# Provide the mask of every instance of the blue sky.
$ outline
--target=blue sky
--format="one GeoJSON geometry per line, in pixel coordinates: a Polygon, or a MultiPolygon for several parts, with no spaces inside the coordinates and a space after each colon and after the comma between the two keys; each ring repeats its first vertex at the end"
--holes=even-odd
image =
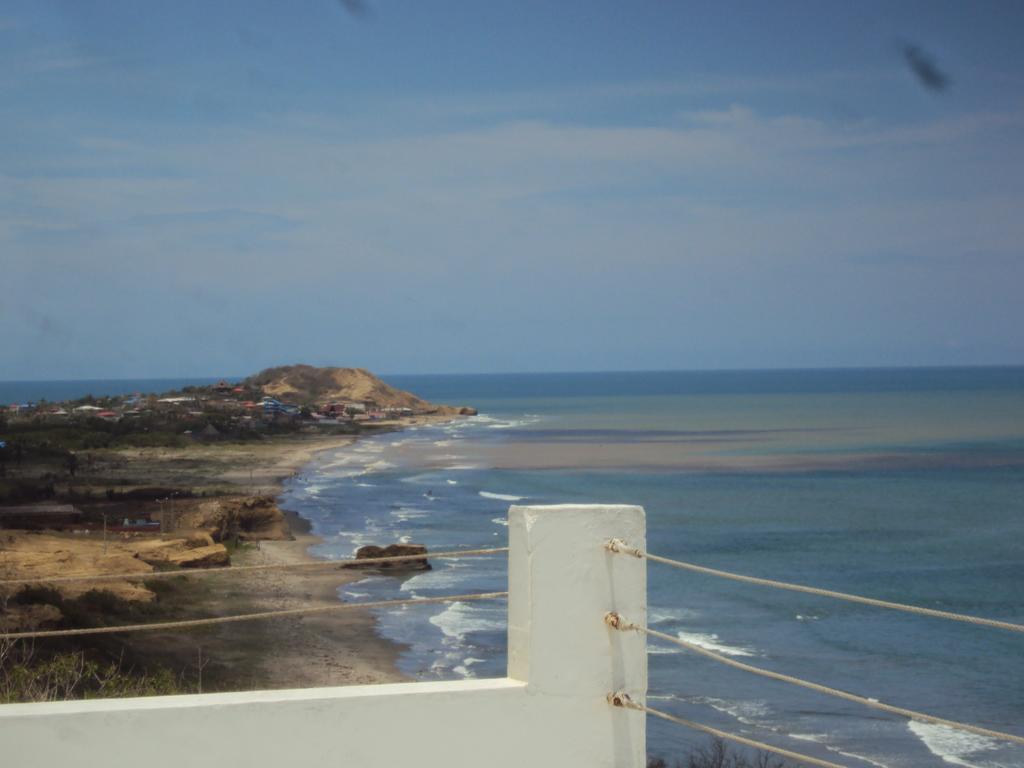
{"type": "Polygon", "coordinates": [[[0,17],[0,379],[241,374],[289,362],[364,366],[384,373],[1024,363],[1024,50],[1018,45],[1024,10],[1020,3],[414,2],[367,0],[368,13],[352,15],[336,0],[147,3],[8,1],[0,17]],[[916,44],[951,80],[945,91],[923,87],[901,51],[916,44]]]}

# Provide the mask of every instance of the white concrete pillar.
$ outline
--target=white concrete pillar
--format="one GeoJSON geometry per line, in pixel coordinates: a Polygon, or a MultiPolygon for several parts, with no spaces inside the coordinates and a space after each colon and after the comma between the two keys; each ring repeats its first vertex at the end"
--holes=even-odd
{"type": "Polygon", "coordinates": [[[550,506],[512,506],[509,515],[509,576],[508,677],[526,682],[529,694],[575,699],[574,706],[594,717],[587,734],[568,734],[564,737],[605,740],[597,753],[608,757],[599,764],[627,768],[642,768],[645,764],[645,716],[640,712],[610,707],[605,697],[609,692],[624,691],[637,701],[645,701],[647,685],[646,643],[643,634],[613,630],[603,620],[611,610],[640,625],[646,623],[646,562],[638,558],[609,552],[605,546],[610,539],[619,539],[634,547],[645,548],[645,519],[642,507],[621,505],[558,505],[550,506]]]}

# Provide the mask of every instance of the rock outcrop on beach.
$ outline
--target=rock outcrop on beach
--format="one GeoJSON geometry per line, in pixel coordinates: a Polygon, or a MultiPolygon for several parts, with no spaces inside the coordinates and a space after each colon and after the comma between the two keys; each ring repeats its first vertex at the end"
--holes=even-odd
{"type": "Polygon", "coordinates": [[[431,403],[411,393],[389,385],[365,369],[359,368],[320,367],[297,364],[266,369],[244,381],[242,385],[259,389],[263,394],[300,403],[349,402],[372,402],[383,408],[407,408],[419,413],[430,413],[458,415],[464,410],[456,407],[431,403]]]}
{"type": "Polygon", "coordinates": [[[361,565],[357,564],[349,567],[378,569],[385,570],[431,570],[432,568],[427,558],[427,546],[419,544],[393,544],[385,547],[370,545],[360,547],[356,553],[356,560],[386,557],[403,557],[423,555],[414,559],[383,563],[368,563],[361,565]]]}
{"type": "Polygon", "coordinates": [[[175,566],[183,568],[198,568],[221,567],[230,565],[230,557],[224,545],[214,542],[208,534],[193,535],[184,538],[140,540],[136,545],[137,558],[151,565],[175,566]]]}
{"type": "Polygon", "coordinates": [[[245,541],[268,540],[290,540],[292,536],[287,520],[273,497],[267,496],[228,497],[202,503],[182,516],[179,527],[206,532],[215,542],[236,538],[245,541]]]}

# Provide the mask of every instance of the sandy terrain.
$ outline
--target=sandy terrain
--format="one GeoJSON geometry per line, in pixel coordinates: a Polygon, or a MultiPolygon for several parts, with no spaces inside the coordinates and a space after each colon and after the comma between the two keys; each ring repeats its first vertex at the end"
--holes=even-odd
{"type": "MultiPolygon", "coordinates": [[[[132,663],[156,662],[185,673],[194,682],[202,670],[202,688],[206,691],[312,687],[393,682],[403,679],[394,666],[401,647],[376,636],[374,616],[368,611],[352,610],[307,617],[249,621],[164,633],[143,633],[129,637],[132,663]]],[[[213,575],[191,576],[176,588],[159,620],[171,620],[338,604],[338,587],[362,578],[363,574],[332,569],[290,571],[234,572],[229,568],[213,575]]],[[[292,524],[298,532],[294,541],[264,541],[247,546],[233,558],[237,565],[309,562],[308,547],[320,540],[306,532],[304,522],[292,515],[292,524]]]]}
{"type": "MultiPolygon", "coordinates": [[[[394,665],[401,648],[376,636],[374,616],[367,611],[342,611],[317,616],[233,623],[200,629],[104,636],[81,643],[140,668],[159,663],[194,682],[201,677],[204,690],[231,690],[375,683],[402,679],[394,665]]],[[[102,587],[133,603],[132,616],[114,617],[112,623],[152,622],[337,604],[339,586],[362,578],[364,574],[330,569],[233,573],[229,568],[148,583],[157,596],[137,582],[84,583],[60,589],[72,599],[91,587],[102,587]]],[[[98,458],[108,476],[111,468],[152,485],[195,488],[218,488],[233,495],[218,497],[236,503],[250,487],[256,492],[276,493],[282,480],[296,472],[320,451],[341,447],[354,441],[351,436],[302,436],[258,443],[124,451],[98,458]]],[[[0,532],[0,578],[38,578],[50,575],[99,574],[151,571],[151,567],[136,557],[140,550],[160,544],[160,537],[120,538],[111,536],[105,547],[101,535],[0,532]]],[[[320,540],[308,532],[308,523],[292,513],[285,513],[294,540],[250,541],[232,553],[232,565],[305,562],[314,560],[306,550],[320,540]]],[[[174,502],[182,519],[219,500],[183,499],[174,502]]],[[[162,537],[164,542],[191,535],[189,530],[162,537]]],[[[35,611],[44,628],[55,616],[35,611]]],[[[18,623],[9,606],[7,619],[18,623]]]]}

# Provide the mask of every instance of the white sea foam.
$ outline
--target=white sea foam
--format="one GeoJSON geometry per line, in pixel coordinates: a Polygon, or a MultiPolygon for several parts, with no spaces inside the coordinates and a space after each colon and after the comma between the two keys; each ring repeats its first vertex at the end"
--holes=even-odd
{"type": "Polygon", "coordinates": [[[360,482],[355,483],[355,485],[359,487],[377,487],[377,485],[372,483],[360,482]]]}
{"type": "Polygon", "coordinates": [[[383,442],[364,441],[361,443],[357,444],[351,453],[364,455],[367,454],[382,454],[387,447],[383,442]]]}
{"type": "Polygon", "coordinates": [[[730,715],[743,724],[754,726],[759,725],[761,720],[770,713],[770,708],[767,702],[755,700],[745,701],[726,700],[709,697],[702,697],[699,701],[707,704],[718,711],[730,715]]]}
{"type": "Polygon", "coordinates": [[[430,623],[438,627],[447,637],[461,641],[467,633],[486,631],[500,631],[505,629],[505,623],[489,616],[487,610],[461,602],[455,602],[442,612],[430,618],[430,623]]]}
{"type": "Polygon", "coordinates": [[[506,494],[495,493],[486,491],[479,491],[479,496],[486,498],[504,501],[519,501],[525,498],[525,497],[506,494]]]}
{"type": "Polygon", "coordinates": [[[508,522],[507,518],[497,517],[499,518],[494,518],[490,521],[500,526],[508,527],[508,522]]]}
{"type": "Polygon", "coordinates": [[[423,518],[429,515],[428,511],[412,507],[401,507],[390,512],[391,516],[401,522],[423,518]]]}
{"type": "Polygon", "coordinates": [[[346,591],[342,593],[347,597],[355,599],[359,599],[369,597],[369,593],[350,591],[346,591]]]}
{"type": "Polygon", "coordinates": [[[648,626],[676,623],[683,621],[692,619],[698,616],[698,612],[684,608],[668,608],[650,607],[648,611],[648,626]]]}
{"type": "Polygon", "coordinates": [[[657,645],[648,643],[647,650],[648,655],[672,655],[682,653],[682,651],[678,646],[657,645]]]}
{"type": "Polygon", "coordinates": [[[799,621],[816,621],[820,619],[820,617],[815,615],[808,615],[796,614],[795,619],[799,621]]]}
{"type": "Polygon", "coordinates": [[[950,764],[975,768],[981,764],[965,759],[975,753],[993,750],[999,747],[998,741],[981,736],[959,731],[943,726],[913,721],[909,721],[907,725],[910,731],[921,740],[930,752],[950,764]]]}
{"type": "Polygon", "coordinates": [[[504,420],[485,416],[487,429],[507,429],[523,427],[533,424],[540,420],[540,416],[530,414],[518,419],[504,420]]]}
{"type": "Polygon", "coordinates": [[[789,737],[798,740],[805,741],[825,745],[828,737],[828,734],[800,734],[794,733],[792,734],[788,734],[789,737]]]}
{"type": "Polygon", "coordinates": [[[464,658],[461,665],[453,667],[453,671],[465,678],[475,678],[475,674],[470,669],[471,666],[475,664],[483,663],[484,660],[471,657],[464,658]]]}
{"type": "Polygon", "coordinates": [[[474,566],[471,563],[465,560],[461,560],[451,557],[444,557],[439,559],[445,560],[446,568],[455,570],[471,568],[474,566]]]}
{"type": "Polygon", "coordinates": [[[786,735],[794,740],[807,741],[820,745],[830,752],[846,757],[850,758],[881,768],[889,768],[888,764],[877,761],[859,754],[848,752],[828,744],[829,734],[800,734],[794,733],[786,735]]]}
{"type": "Polygon", "coordinates": [[[676,634],[681,640],[711,651],[730,656],[743,656],[748,657],[758,655],[749,649],[739,646],[732,646],[721,643],[719,638],[716,634],[708,633],[693,633],[680,631],[676,634]]]}
{"type": "Polygon", "coordinates": [[[412,592],[416,590],[438,589],[449,590],[463,583],[465,579],[459,569],[446,567],[420,573],[404,581],[399,589],[403,592],[412,592]]]}
{"type": "Polygon", "coordinates": [[[453,479],[447,479],[446,482],[449,485],[458,485],[458,481],[453,479]]]}
{"type": "Polygon", "coordinates": [[[346,539],[353,545],[357,547],[372,543],[372,537],[368,532],[362,531],[339,531],[336,535],[335,533],[336,538],[346,539]]]}
{"type": "MultiPolygon", "coordinates": [[[[498,419],[488,414],[480,413],[475,416],[469,418],[463,421],[462,424],[483,424],[485,425],[495,423],[504,423],[498,419]]],[[[454,422],[451,426],[461,426],[458,422],[454,422]]]]}

